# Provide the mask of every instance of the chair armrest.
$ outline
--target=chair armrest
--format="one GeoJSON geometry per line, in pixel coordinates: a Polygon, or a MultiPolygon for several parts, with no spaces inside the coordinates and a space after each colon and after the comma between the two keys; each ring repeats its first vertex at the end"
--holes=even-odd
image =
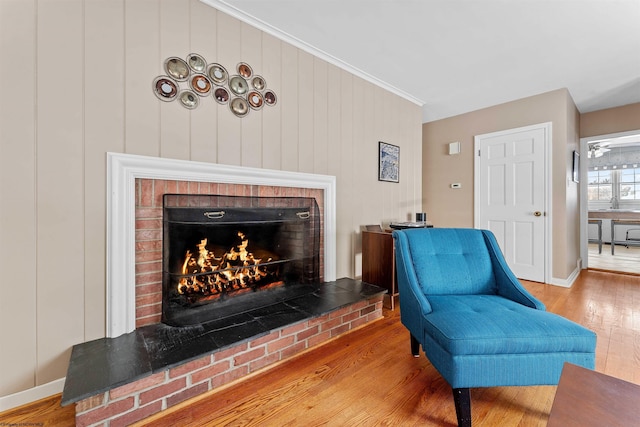
{"type": "Polygon", "coordinates": [[[422,332],[422,318],[432,312],[432,307],[419,286],[413,263],[412,264],[409,245],[406,235],[400,230],[395,230],[393,236],[395,245],[396,267],[396,272],[400,302],[400,306],[406,308],[401,310],[401,316],[408,322],[403,322],[410,330],[417,339],[422,332]],[[414,332],[410,325],[415,325],[418,329],[414,332]]]}
{"type": "Polygon", "coordinates": [[[499,295],[529,307],[544,311],[546,309],[545,305],[524,288],[508,266],[501,250],[492,232],[486,230],[482,230],[491,258],[497,287],[497,291],[499,295]]]}

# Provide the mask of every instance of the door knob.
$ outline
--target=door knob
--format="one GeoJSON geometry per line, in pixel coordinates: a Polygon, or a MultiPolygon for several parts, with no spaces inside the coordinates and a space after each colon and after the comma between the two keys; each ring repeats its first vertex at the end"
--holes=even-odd
{"type": "Polygon", "coordinates": [[[535,211],[534,214],[534,216],[538,217],[542,216],[542,212],[539,211],[535,211]]]}

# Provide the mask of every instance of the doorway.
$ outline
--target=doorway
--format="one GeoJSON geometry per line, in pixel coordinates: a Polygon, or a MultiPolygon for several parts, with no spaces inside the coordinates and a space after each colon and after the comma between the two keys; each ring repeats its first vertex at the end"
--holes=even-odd
{"type": "Polygon", "coordinates": [[[640,130],[582,138],[580,147],[584,166],[581,171],[581,190],[580,199],[581,221],[581,256],[584,268],[589,268],[635,274],[640,274],[640,130]]]}
{"type": "Polygon", "coordinates": [[[549,167],[547,154],[551,137],[551,122],[475,136],[474,172],[475,176],[474,199],[474,227],[490,230],[494,233],[509,266],[518,278],[546,283],[550,240],[547,235],[548,231],[549,211],[548,191],[549,167]]]}

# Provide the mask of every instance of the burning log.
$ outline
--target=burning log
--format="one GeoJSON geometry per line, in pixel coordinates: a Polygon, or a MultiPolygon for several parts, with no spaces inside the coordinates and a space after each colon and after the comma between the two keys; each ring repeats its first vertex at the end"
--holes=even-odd
{"type": "MultiPolygon", "coordinates": [[[[180,294],[185,295],[216,296],[227,292],[253,288],[264,278],[275,272],[268,272],[268,266],[262,263],[262,258],[258,259],[248,250],[249,241],[242,232],[237,232],[241,242],[237,246],[231,248],[219,257],[215,256],[214,252],[207,247],[208,238],[203,238],[197,246],[198,250],[197,255],[187,249],[182,266],[182,277],[178,284],[177,289],[180,294]]],[[[266,264],[274,261],[273,257],[268,257],[266,264]]]]}

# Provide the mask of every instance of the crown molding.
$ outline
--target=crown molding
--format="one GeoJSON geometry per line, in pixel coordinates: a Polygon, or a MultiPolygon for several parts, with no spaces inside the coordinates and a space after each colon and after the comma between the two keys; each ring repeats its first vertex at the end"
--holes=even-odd
{"type": "Polygon", "coordinates": [[[425,102],[371,75],[327,53],[285,32],[258,18],[249,14],[222,0],[199,0],[203,3],[229,15],[258,29],[296,47],[346,71],[351,73],[379,87],[397,95],[421,107],[424,106],[425,102]]]}

